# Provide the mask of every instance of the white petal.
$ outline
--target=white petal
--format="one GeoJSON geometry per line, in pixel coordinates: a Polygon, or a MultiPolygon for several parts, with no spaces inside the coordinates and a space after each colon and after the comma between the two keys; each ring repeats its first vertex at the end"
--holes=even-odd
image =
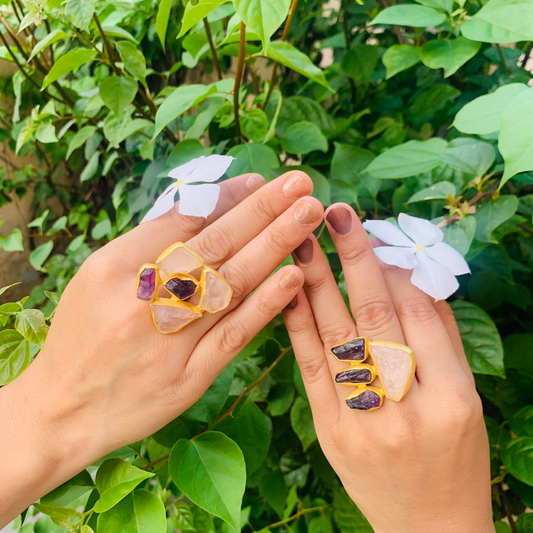
{"type": "Polygon", "coordinates": [[[403,234],[401,230],[391,223],[387,221],[370,220],[363,223],[363,228],[385,243],[394,246],[408,246],[412,247],[414,243],[407,237],[403,234]]]}
{"type": "Polygon", "coordinates": [[[157,199],[153,207],[150,209],[141,222],[141,223],[149,221],[154,219],[160,216],[169,211],[173,208],[175,201],[175,197],[177,190],[175,183],[172,183],[157,199]]]}
{"type": "Polygon", "coordinates": [[[451,246],[445,243],[438,243],[433,246],[425,248],[424,251],[430,258],[444,266],[456,276],[470,273],[470,269],[467,263],[461,254],[451,246]]]}
{"type": "Polygon", "coordinates": [[[399,267],[405,269],[412,269],[417,266],[417,261],[415,257],[415,252],[413,248],[389,247],[379,247],[374,249],[376,254],[380,260],[387,264],[399,267]]]}
{"type": "Polygon", "coordinates": [[[215,209],[220,195],[220,185],[212,184],[188,185],[184,184],[179,187],[180,194],[179,211],[182,215],[201,217],[207,218],[215,209]]]}
{"type": "Polygon", "coordinates": [[[459,286],[457,280],[450,270],[436,262],[423,253],[417,253],[416,257],[418,264],[414,269],[411,278],[411,283],[436,300],[445,300],[457,290],[459,286]]]}
{"type": "Polygon", "coordinates": [[[442,241],[443,237],[443,233],[438,227],[427,220],[411,216],[404,213],[401,213],[398,218],[398,223],[403,231],[420,246],[428,246],[436,243],[442,241]]]}
{"type": "Polygon", "coordinates": [[[174,179],[178,180],[185,181],[190,174],[195,170],[203,159],[205,159],[205,155],[200,157],[192,160],[180,166],[175,168],[169,172],[168,176],[174,179]]]}
{"type": "Polygon", "coordinates": [[[202,182],[214,182],[223,176],[231,164],[234,158],[230,156],[214,155],[207,156],[209,157],[200,158],[197,166],[190,174],[183,178],[181,178],[185,183],[202,182]]]}

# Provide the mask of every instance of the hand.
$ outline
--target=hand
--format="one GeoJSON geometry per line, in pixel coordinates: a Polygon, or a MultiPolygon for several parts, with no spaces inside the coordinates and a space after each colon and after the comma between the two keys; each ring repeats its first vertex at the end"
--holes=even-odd
{"type": "MultiPolygon", "coordinates": [[[[143,224],[94,253],[84,264],[67,288],[58,307],[43,351],[19,378],[0,391],[0,448],[2,452],[0,478],[16,481],[0,488],[0,526],[38,498],[110,451],[148,436],[175,418],[199,398],[220,372],[249,341],[292,300],[303,283],[303,274],[297,266],[283,267],[248,298],[244,300],[320,223],[323,217],[322,206],[317,200],[306,196],[313,190],[310,178],[302,172],[291,172],[266,185],[250,196],[244,186],[245,176],[225,183],[222,199],[210,225],[204,228],[201,220],[182,216],[175,210],[153,221],[143,224]],[[205,315],[177,334],[163,335],[155,329],[147,303],[135,298],[136,274],[143,263],[153,262],[168,246],[177,241],[185,242],[230,283],[234,291],[231,303],[224,312],[205,315]],[[219,219],[215,220],[236,203],[240,203],[219,219]]],[[[257,175],[251,185],[261,185],[265,182],[257,175]]]]}
{"type": "Polygon", "coordinates": [[[452,312],[445,302],[434,303],[410,282],[411,272],[378,262],[369,239],[354,211],[348,205],[336,204],[326,211],[326,221],[343,266],[354,322],[345,304],[317,240],[312,235],[295,252],[295,260],[305,273],[305,290],[298,293],[295,307],[284,311],[284,316],[307,391],[320,444],[347,491],[378,533],[438,533],[443,532],[492,533],[489,452],[481,405],[452,312]],[[334,384],[334,376],[349,365],[337,361],[330,352],[330,347],[358,336],[407,344],[415,352],[417,360],[416,378],[406,396],[399,404],[386,399],[380,409],[370,412],[355,411],[348,408],[344,398],[355,389],[334,384]]]}

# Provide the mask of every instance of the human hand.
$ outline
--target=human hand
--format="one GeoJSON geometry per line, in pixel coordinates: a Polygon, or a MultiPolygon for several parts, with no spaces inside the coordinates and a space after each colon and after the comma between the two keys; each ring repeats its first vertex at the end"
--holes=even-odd
{"type": "MultiPolygon", "coordinates": [[[[21,376],[0,391],[0,448],[3,453],[0,478],[15,479],[18,485],[0,487],[0,521],[11,518],[41,496],[110,451],[148,436],[172,420],[197,400],[221,371],[271,319],[289,303],[303,283],[303,275],[299,267],[289,266],[281,269],[245,300],[248,295],[322,222],[322,205],[314,198],[304,197],[312,192],[311,178],[301,172],[290,172],[266,185],[250,196],[244,185],[247,177],[230,180],[223,187],[220,203],[209,225],[203,229],[202,219],[180,216],[176,209],[157,219],[143,224],[107,245],[89,258],[68,286],[58,307],[43,351],[21,376]],[[135,298],[135,279],[142,264],[152,262],[170,245],[177,241],[184,242],[222,275],[233,287],[233,298],[227,310],[216,314],[207,314],[177,334],[163,335],[154,328],[148,304],[135,298]],[[219,219],[215,219],[242,200],[239,204],[219,219]]],[[[256,175],[252,190],[265,182],[256,175]]]]}
{"type": "Polygon", "coordinates": [[[309,398],[316,430],[322,449],[350,495],[378,533],[437,533],[441,532],[484,533],[492,532],[489,450],[481,405],[452,312],[445,302],[434,302],[410,282],[411,271],[385,265],[376,258],[370,241],[355,212],[346,204],[336,204],[326,211],[326,221],[343,266],[354,321],[344,303],[328,264],[315,237],[311,236],[294,252],[295,260],[305,273],[304,291],[298,293],[295,305],[284,311],[285,320],[309,398]],[[359,412],[348,408],[344,398],[355,389],[334,384],[335,375],[349,365],[336,360],[330,351],[331,347],[358,336],[406,344],[415,352],[417,360],[416,376],[406,397],[399,404],[386,399],[380,409],[370,412],[359,412]]]}

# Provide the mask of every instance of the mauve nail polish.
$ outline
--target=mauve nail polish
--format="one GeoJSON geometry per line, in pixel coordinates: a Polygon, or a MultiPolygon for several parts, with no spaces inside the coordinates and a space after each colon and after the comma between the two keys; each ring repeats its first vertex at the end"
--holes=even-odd
{"type": "Polygon", "coordinates": [[[294,252],[298,261],[302,266],[306,266],[310,264],[313,260],[313,243],[311,239],[306,239],[303,243],[294,250],[294,252]]]}
{"type": "Polygon", "coordinates": [[[297,297],[296,295],[286,307],[286,309],[291,310],[295,308],[297,304],[297,297]]]}
{"type": "Polygon", "coordinates": [[[352,220],[352,214],[347,208],[340,206],[332,209],[326,214],[326,219],[336,233],[341,236],[345,236],[349,234],[352,230],[353,225],[352,220]]]}

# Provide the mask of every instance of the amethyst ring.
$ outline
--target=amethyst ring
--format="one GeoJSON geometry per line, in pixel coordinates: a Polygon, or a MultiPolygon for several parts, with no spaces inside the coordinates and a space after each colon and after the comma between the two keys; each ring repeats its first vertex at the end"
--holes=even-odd
{"type": "Polygon", "coordinates": [[[202,258],[195,252],[183,243],[176,243],[165,250],[159,257],[154,264],[149,263],[142,266],[139,271],[136,282],[136,297],[150,303],[153,322],[160,333],[165,334],[177,332],[202,316],[204,312],[216,313],[225,309],[230,303],[233,292],[228,282],[215,270],[206,265],[202,258]]]}
{"type": "Polygon", "coordinates": [[[349,408],[362,411],[371,411],[381,407],[385,398],[398,402],[407,394],[414,378],[416,367],[415,353],[407,346],[394,342],[377,340],[371,341],[365,337],[358,337],[332,347],[331,352],[339,361],[349,362],[350,366],[336,375],[335,382],[341,385],[356,386],[355,390],[345,399],[349,408]],[[381,383],[379,387],[370,385],[377,377],[381,383]],[[370,355],[373,364],[365,363],[370,355]]]}

